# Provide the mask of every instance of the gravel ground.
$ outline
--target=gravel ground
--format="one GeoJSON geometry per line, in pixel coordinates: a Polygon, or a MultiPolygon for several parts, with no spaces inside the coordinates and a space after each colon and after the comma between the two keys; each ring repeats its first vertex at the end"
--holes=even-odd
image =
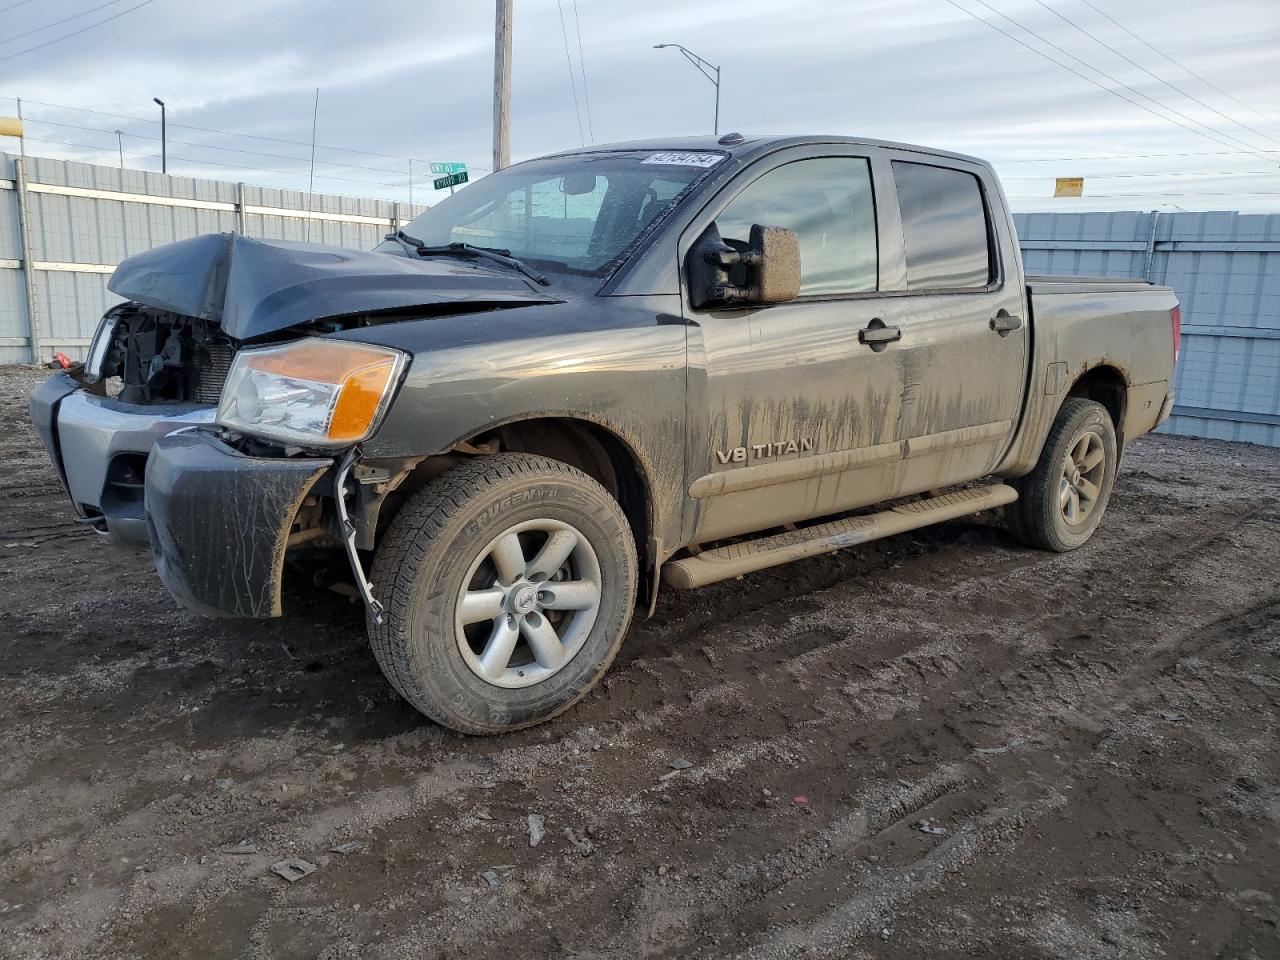
{"type": "Polygon", "coordinates": [[[960,521],[661,601],[656,618],[636,624],[611,672],[592,696],[550,725],[496,739],[461,738],[423,720],[384,683],[364,639],[361,612],[341,596],[290,590],[294,614],[270,623],[201,620],[178,609],[155,578],[147,557],[77,527],[25,415],[25,395],[43,373],[14,367],[0,372],[0,730],[0,955],[9,957],[310,958],[496,957],[1273,958],[1280,955],[1280,589],[1280,450],[1157,436],[1130,446],[1104,527],[1087,548],[1057,556],[1015,546],[989,518],[960,521]],[[270,873],[270,865],[295,855],[318,869],[293,885],[270,873]],[[532,847],[528,816],[542,817],[546,835],[532,847]]]}

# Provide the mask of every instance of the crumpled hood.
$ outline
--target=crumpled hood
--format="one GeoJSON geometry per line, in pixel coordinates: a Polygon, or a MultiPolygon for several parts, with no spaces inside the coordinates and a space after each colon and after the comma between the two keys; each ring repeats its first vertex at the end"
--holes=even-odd
{"type": "Polygon", "coordinates": [[[236,233],[204,235],[155,248],[128,258],[117,267],[107,287],[119,296],[148,306],[219,322],[228,336],[243,340],[313,320],[364,312],[454,303],[471,307],[483,302],[497,306],[559,302],[553,297],[534,290],[518,273],[487,269],[481,264],[449,258],[419,259],[298,242],[250,239],[236,233]]]}

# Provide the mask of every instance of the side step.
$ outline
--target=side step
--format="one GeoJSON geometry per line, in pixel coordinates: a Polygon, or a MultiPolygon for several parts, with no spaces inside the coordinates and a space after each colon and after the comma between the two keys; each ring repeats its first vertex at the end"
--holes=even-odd
{"type": "Polygon", "coordinates": [[[961,490],[911,502],[877,513],[844,518],[771,536],[712,549],[665,564],[662,569],[664,583],[675,589],[692,589],[767,568],[983,511],[1014,502],[1019,496],[1013,487],[1003,483],[961,490]]]}

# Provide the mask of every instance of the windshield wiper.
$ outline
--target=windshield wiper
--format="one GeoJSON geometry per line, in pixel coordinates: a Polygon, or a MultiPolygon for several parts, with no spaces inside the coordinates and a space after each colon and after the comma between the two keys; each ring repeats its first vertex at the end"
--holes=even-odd
{"type": "Polygon", "coordinates": [[[424,246],[423,242],[407,234],[402,229],[398,229],[393,232],[385,235],[384,240],[393,240],[399,243],[408,253],[416,253],[420,248],[424,246]]]}
{"type": "Polygon", "coordinates": [[[501,264],[517,271],[540,285],[545,286],[551,284],[546,276],[537,272],[518,259],[511,256],[510,251],[482,247],[460,242],[436,246],[430,246],[398,229],[394,233],[386,235],[386,239],[397,240],[406,250],[411,251],[422,257],[433,256],[449,256],[482,258],[501,264]]]}
{"type": "Polygon", "coordinates": [[[486,248],[460,242],[456,242],[439,246],[422,245],[416,248],[419,256],[430,256],[434,255],[479,257],[501,264],[516,270],[540,285],[549,285],[550,281],[545,275],[539,273],[518,259],[511,256],[509,251],[486,248]]]}

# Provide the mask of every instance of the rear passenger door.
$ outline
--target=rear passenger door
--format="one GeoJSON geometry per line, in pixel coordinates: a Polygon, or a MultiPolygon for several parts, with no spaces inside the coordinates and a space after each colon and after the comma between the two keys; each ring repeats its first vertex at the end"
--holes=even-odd
{"type": "Polygon", "coordinates": [[[901,338],[893,345],[902,367],[903,381],[896,436],[905,445],[895,493],[905,495],[980,477],[991,471],[1010,442],[1023,401],[1027,366],[1027,327],[1017,251],[996,181],[983,165],[903,151],[891,151],[888,155],[893,195],[892,210],[899,219],[901,242],[882,249],[882,256],[899,256],[898,295],[883,315],[886,325],[900,329],[901,338]]]}

